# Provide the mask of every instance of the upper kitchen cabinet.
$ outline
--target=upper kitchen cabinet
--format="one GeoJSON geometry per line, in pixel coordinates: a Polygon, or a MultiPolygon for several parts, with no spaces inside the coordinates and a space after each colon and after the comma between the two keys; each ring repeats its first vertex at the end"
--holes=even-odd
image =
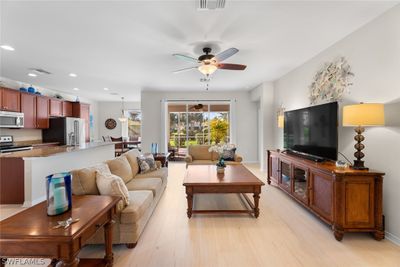
{"type": "Polygon", "coordinates": [[[89,123],[90,117],[90,105],[88,104],[83,103],[75,102],[72,107],[73,107],[73,117],[81,118],[85,120],[85,138],[86,142],[90,142],[90,121],[89,123]]]}
{"type": "Polygon", "coordinates": [[[36,110],[37,128],[44,129],[50,128],[49,127],[49,98],[44,96],[37,96],[36,99],[36,110]]]}
{"type": "Polygon", "coordinates": [[[0,87],[0,110],[8,111],[21,112],[21,103],[20,92],[16,90],[9,89],[2,87],[0,87]]]}
{"type": "Polygon", "coordinates": [[[50,111],[49,115],[52,117],[62,117],[63,115],[63,101],[59,99],[51,98],[49,100],[49,107],[50,111]]]}
{"type": "Polygon", "coordinates": [[[73,111],[72,102],[67,101],[63,101],[62,104],[62,111],[63,109],[62,115],[65,117],[72,117],[73,115],[73,111]]]}
{"type": "Polygon", "coordinates": [[[36,95],[31,94],[27,93],[21,93],[21,112],[24,113],[24,128],[37,128],[36,111],[36,95]]]}

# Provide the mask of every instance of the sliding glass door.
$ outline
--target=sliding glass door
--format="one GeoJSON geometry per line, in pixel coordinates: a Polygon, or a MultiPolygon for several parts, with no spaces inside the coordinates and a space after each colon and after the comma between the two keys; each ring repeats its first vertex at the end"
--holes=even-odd
{"type": "Polygon", "coordinates": [[[230,124],[229,103],[206,103],[179,102],[173,103],[174,102],[168,104],[169,129],[168,144],[168,149],[183,149],[190,145],[201,144],[212,144],[230,141],[230,134],[229,129],[230,124]]]}

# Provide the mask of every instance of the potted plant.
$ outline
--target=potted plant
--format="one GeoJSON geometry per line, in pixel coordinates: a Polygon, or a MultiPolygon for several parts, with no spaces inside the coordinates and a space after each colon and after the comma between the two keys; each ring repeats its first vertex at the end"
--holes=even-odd
{"type": "Polygon", "coordinates": [[[210,146],[209,151],[209,152],[213,152],[218,153],[219,157],[219,159],[216,165],[217,167],[217,173],[224,173],[226,165],[225,162],[223,155],[225,150],[229,150],[234,148],[234,146],[235,145],[231,144],[220,143],[215,145],[210,146]]]}

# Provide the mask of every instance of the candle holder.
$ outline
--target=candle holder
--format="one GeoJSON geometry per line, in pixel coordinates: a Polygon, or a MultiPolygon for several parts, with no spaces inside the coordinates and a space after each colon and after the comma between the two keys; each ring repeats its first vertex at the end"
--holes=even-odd
{"type": "Polygon", "coordinates": [[[52,174],[46,177],[46,184],[47,206],[47,214],[50,216],[61,214],[71,209],[72,205],[72,201],[71,178],[71,174],[67,172],[61,173],[52,174]]]}

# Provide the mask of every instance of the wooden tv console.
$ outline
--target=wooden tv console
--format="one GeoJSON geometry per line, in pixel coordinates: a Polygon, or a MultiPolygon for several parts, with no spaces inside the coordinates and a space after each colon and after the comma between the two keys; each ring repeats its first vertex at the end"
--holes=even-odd
{"type": "Polygon", "coordinates": [[[275,151],[267,150],[268,170],[268,185],[272,182],[289,195],[325,222],[332,226],[336,240],[341,241],[345,232],[371,232],[376,240],[380,240],[384,238],[384,230],[382,210],[382,186],[384,173],[373,171],[347,169],[340,169],[336,167],[334,162],[316,162],[309,160],[277,150],[275,151]]]}

